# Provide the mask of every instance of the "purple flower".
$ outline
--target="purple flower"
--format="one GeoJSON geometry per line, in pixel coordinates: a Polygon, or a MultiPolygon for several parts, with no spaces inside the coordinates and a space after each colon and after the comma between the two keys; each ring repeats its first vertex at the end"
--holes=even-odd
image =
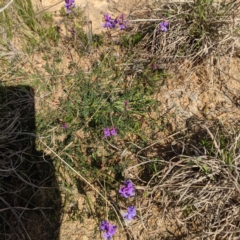
{"type": "Polygon", "coordinates": [[[110,240],[115,233],[116,235],[116,231],[117,227],[118,226],[112,225],[108,222],[106,221],[102,221],[101,226],[100,224],[100,228],[103,232],[104,231],[103,237],[108,240],[110,240]]]}
{"type": "Polygon", "coordinates": [[[62,129],[66,130],[68,128],[68,124],[67,123],[63,123],[62,125],[62,129]]]}
{"type": "Polygon", "coordinates": [[[131,206],[127,208],[127,213],[124,213],[123,215],[124,219],[128,220],[132,221],[130,220],[134,220],[133,219],[136,215],[136,208],[133,206],[131,206]]]}
{"type": "Polygon", "coordinates": [[[115,26],[117,23],[117,21],[112,19],[110,15],[107,13],[105,14],[104,15],[105,22],[102,26],[105,28],[109,28],[111,29],[115,28],[115,26]]]}
{"type": "Polygon", "coordinates": [[[125,15],[123,14],[122,14],[117,17],[117,21],[119,25],[119,29],[122,30],[127,28],[128,23],[125,19],[125,15]]]}
{"type": "Polygon", "coordinates": [[[102,25],[104,28],[108,28],[111,29],[115,28],[115,23],[113,22],[106,22],[102,25]]]}
{"type": "Polygon", "coordinates": [[[109,128],[104,128],[104,138],[110,137],[111,135],[109,128]]]}
{"type": "Polygon", "coordinates": [[[107,13],[105,14],[104,15],[105,21],[108,22],[112,21],[112,20],[111,16],[107,13]]]}
{"type": "Polygon", "coordinates": [[[111,136],[115,136],[117,133],[117,131],[115,127],[111,127],[113,128],[110,128],[110,132],[111,136]]]}
{"type": "Polygon", "coordinates": [[[117,131],[115,127],[110,127],[112,128],[104,128],[104,138],[111,137],[111,136],[115,136],[117,133],[117,131]]]}
{"type": "Polygon", "coordinates": [[[70,13],[72,11],[70,9],[74,7],[75,7],[75,0],[65,0],[65,7],[67,11],[67,13],[70,13]]]}
{"type": "Polygon", "coordinates": [[[122,25],[124,24],[119,24],[119,29],[121,30],[125,29],[126,26],[122,25]]]}
{"type": "Polygon", "coordinates": [[[165,21],[160,23],[159,24],[160,29],[161,27],[161,31],[166,32],[168,29],[169,23],[165,21]]]}
{"type": "Polygon", "coordinates": [[[123,197],[127,198],[131,197],[135,195],[135,189],[131,181],[130,180],[126,180],[123,187],[122,185],[119,190],[120,195],[123,197]]]}

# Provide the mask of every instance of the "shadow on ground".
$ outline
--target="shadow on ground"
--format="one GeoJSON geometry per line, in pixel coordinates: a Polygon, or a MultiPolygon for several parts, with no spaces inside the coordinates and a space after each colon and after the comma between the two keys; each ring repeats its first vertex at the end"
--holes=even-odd
{"type": "Polygon", "coordinates": [[[27,86],[18,86],[14,87],[0,87],[0,239],[5,240],[9,239],[14,240],[32,239],[33,240],[52,240],[58,238],[59,233],[61,202],[60,194],[53,167],[50,159],[41,152],[37,151],[35,147],[35,135],[36,130],[35,123],[34,92],[32,88],[27,86]]]}

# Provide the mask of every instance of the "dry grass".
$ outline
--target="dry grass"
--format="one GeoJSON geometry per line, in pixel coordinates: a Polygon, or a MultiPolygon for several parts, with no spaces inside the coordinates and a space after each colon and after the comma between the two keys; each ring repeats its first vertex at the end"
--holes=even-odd
{"type": "Polygon", "coordinates": [[[135,64],[144,63],[150,63],[155,64],[158,69],[178,69],[185,59],[193,63],[193,65],[209,58],[223,56],[230,52],[236,52],[239,47],[237,43],[239,36],[239,9],[240,3],[235,1],[227,3],[220,2],[216,3],[211,3],[211,1],[202,1],[201,0],[188,2],[156,2],[156,9],[146,9],[141,12],[141,15],[137,14],[130,15],[129,18],[135,19],[130,21],[132,27],[131,34],[133,38],[136,33],[140,33],[143,38],[140,43],[140,51],[138,45],[137,53],[138,57],[135,58],[135,64]],[[169,28],[167,32],[163,32],[159,29],[158,24],[164,21],[169,21],[169,28]]]}
{"type": "MultiPolygon", "coordinates": [[[[240,198],[240,184],[239,180],[240,154],[240,131],[233,128],[229,129],[219,125],[217,127],[202,125],[199,129],[198,135],[205,136],[206,144],[199,145],[195,138],[185,138],[185,140],[175,140],[172,144],[172,150],[175,156],[170,159],[161,159],[144,162],[145,169],[140,180],[144,183],[144,173],[149,164],[155,163],[160,169],[148,181],[144,188],[145,203],[139,204],[140,216],[139,226],[143,226],[143,222],[148,235],[145,239],[153,239],[157,237],[160,239],[235,239],[239,239],[240,206],[239,202],[240,198]],[[160,222],[160,227],[156,224],[155,228],[147,227],[150,221],[160,222]]],[[[140,163],[134,167],[141,169],[140,163]]]]}

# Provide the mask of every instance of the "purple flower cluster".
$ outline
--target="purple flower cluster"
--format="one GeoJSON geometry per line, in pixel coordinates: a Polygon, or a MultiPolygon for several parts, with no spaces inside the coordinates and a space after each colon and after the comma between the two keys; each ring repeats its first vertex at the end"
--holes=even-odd
{"type": "Polygon", "coordinates": [[[67,11],[67,13],[70,13],[71,12],[71,8],[75,7],[75,0],[65,0],[65,7],[67,11]]]}
{"type": "Polygon", "coordinates": [[[126,180],[123,187],[122,185],[119,190],[120,195],[123,197],[127,198],[131,197],[135,195],[135,189],[132,182],[130,180],[126,180]]]}
{"type": "Polygon", "coordinates": [[[124,14],[122,14],[115,19],[112,19],[110,15],[107,12],[105,15],[104,13],[104,18],[105,22],[102,26],[105,28],[113,29],[114,28],[118,25],[119,29],[122,30],[126,28],[127,28],[127,20],[126,22],[124,14]]]}
{"type": "Polygon", "coordinates": [[[111,137],[111,136],[115,136],[117,133],[117,131],[115,127],[110,127],[112,128],[104,128],[104,138],[111,137]]]}
{"type": "MultiPolygon", "coordinates": [[[[119,191],[120,195],[126,198],[127,198],[131,197],[135,195],[135,188],[133,184],[130,180],[126,180],[123,186],[120,187],[119,191]]],[[[124,219],[127,220],[131,221],[136,215],[136,208],[133,206],[131,206],[127,208],[127,212],[123,214],[124,219]]]]}
{"type": "Polygon", "coordinates": [[[124,219],[128,220],[132,221],[130,220],[134,220],[133,219],[136,215],[136,208],[133,206],[131,206],[127,208],[127,213],[124,213],[123,215],[124,219]]]}
{"type": "Polygon", "coordinates": [[[100,228],[103,232],[104,231],[103,237],[108,240],[110,240],[115,233],[116,235],[116,231],[117,227],[118,226],[112,225],[108,222],[106,221],[102,221],[101,226],[100,224],[100,228]]]}
{"type": "MultiPolygon", "coordinates": [[[[107,221],[102,220],[100,227],[100,230],[104,231],[103,237],[108,240],[111,240],[112,236],[117,233],[116,232],[117,226],[113,225],[112,225],[107,221]]],[[[135,189],[133,184],[130,180],[126,180],[123,187],[122,185],[119,190],[120,195],[126,198],[133,196],[134,196],[135,192],[135,189]]],[[[124,219],[129,221],[133,220],[136,216],[136,208],[133,206],[131,206],[127,208],[127,212],[122,214],[124,219]]]]}
{"type": "Polygon", "coordinates": [[[118,23],[116,18],[115,20],[111,18],[111,17],[107,12],[105,15],[104,13],[105,23],[103,25],[104,28],[108,28],[111,29],[115,28],[116,24],[118,23]]]}
{"type": "Polygon", "coordinates": [[[159,24],[159,28],[160,28],[162,32],[166,32],[168,29],[169,23],[165,21],[160,23],[159,24]]]}

